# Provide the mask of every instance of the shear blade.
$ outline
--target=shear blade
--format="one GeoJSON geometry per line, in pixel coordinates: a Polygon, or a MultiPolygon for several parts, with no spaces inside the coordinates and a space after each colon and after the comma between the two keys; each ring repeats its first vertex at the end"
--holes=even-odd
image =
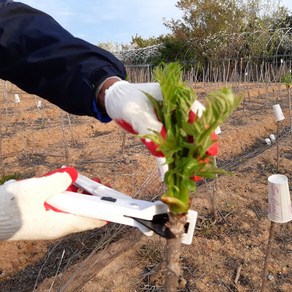
{"type": "Polygon", "coordinates": [[[166,225],[166,224],[169,220],[168,214],[156,214],[158,215],[154,215],[152,220],[146,220],[138,218],[132,217],[131,218],[135,220],[144,226],[148,228],[157,234],[165,238],[170,239],[175,238],[175,236],[166,225]]]}

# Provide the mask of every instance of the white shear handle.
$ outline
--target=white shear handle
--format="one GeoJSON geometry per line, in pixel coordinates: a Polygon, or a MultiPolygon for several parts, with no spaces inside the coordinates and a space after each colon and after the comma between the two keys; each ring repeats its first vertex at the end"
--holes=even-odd
{"type": "Polygon", "coordinates": [[[167,213],[167,206],[159,201],[153,202],[131,199],[114,198],[109,196],[93,196],[67,191],[60,194],[55,195],[49,198],[46,202],[49,205],[59,210],[72,214],[96,219],[116,223],[122,224],[139,228],[144,234],[149,236],[154,235],[152,231],[131,217],[137,218],[141,218],[145,220],[152,220],[154,215],[163,213],[167,213]]]}
{"type": "Polygon", "coordinates": [[[125,199],[126,198],[131,199],[133,198],[129,196],[104,185],[94,181],[78,173],[78,177],[74,184],[82,189],[87,191],[89,193],[94,196],[110,196],[116,198],[121,198],[125,199]]]}

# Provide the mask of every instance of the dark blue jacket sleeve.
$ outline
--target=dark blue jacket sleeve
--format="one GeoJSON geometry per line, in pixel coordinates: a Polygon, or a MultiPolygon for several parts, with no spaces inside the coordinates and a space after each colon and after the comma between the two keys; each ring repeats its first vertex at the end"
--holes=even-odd
{"type": "Polygon", "coordinates": [[[44,98],[68,112],[79,115],[93,116],[105,123],[111,119],[98,108],[94,101],[96,88],[108,77],[115,76],[125,79],[126,73],[124,65],[112,54],[100,48],[73,36],[48,15],[27,5],[9,0],[4,1],[0,0],[0,78],[12,82],[25,91],[44,98]]]}

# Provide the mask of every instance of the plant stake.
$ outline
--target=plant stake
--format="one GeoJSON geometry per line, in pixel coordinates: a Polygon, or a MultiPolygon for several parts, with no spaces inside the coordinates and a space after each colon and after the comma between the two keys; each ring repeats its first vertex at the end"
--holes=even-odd
{"type": "Polygon", "coordinates": [[[35,98],[36,106],[41,115],[42,122],[41,124],[41,128],[44,128],[45,124],[44,111],[44,106],[41,100],[37,100],[36,96],[35,98]]]}
{"type": "Polygon", "coordinates": [[[63,139],[64,150],[65,164],[68,165],[69,165],[69,153],[67,141],[66,136],[65,127],[64,118],[65,112],[61,111],[61,127],[63,139]]]}
{"type": "Polygon", "coordinates": [[[16,105],[18,103],[20,103],[20,99],[19,94],[15,94],[15,101],[16,105]]]}
{"type": "Polygon", "coordinates": [[[279,171],[279,134],[280,122],[286,118],[284,116],[282,110],[279,104],[275,104],[274,106],[273,104],[273,110],[277,125],[277,171],[279,171]]]}
{"type": "MultiPolygon", "coordinates": [[[[212,206],[213,218],[215,221],[216,223],[217,219],[216,201],[217,192],[218,193],[217,191],[218,187],[217,189],[218,184],[217,183],[218,177],[217,173],[213,181],[212,196],[212,206]]],[[[218,126],[215,130],[215,134],[218,135],[221,133],[221,128],[218,126]]],[[[213,158],[214,162],[214,166],[217,167],[217,158],[215,155],[213,158]]]]}
{"type": "Polygon", "coordinates": [[[265,291],[266,282],[268,266],[271,253],[273,239],[274,235],[275,223],[286,223],[292,220],[292,208],[289,190],[288,179],[285,175],[275,174],[268,177],[268,200],[269,208],[268,217],[271,221],[269,232],[269,237],[267,247],[262,280],[261,292],[265,291]]]}
{"type": "Polygon", "coordinates": [[[2,126],[0,126],[0,167],[1,169],[0,174],[2,178],[5,174],[4,163],[3,151],[2,146],[3,143],[2,138],[2,126]]]}

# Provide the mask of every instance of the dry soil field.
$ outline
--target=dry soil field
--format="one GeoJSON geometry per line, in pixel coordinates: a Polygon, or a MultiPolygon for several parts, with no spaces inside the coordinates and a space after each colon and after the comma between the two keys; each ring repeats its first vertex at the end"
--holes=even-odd
{"type": "MultiPolygon", "coordinates": [[[[287,90],[283,84],[246,84],[241,86],[233,85],[235,92],[244,94],[243,103],[227,122],[221,126],[222,132],[219,136],[220,152],[217,162],[220,167],[233,172],[231,176],[220,176],[217,181],[201,182],[192,202],[192,209],[198,211],[199,216],[192,245],[183,247],[181,260],[182,272],[179,291],[260,291],[261,279],[270,227],[270,222],[267,216],[267,177],[274,173],[284,174],[289,178],[290,190],[292,185],[292,138],[289,132],[290,126],[287,90]],[[279,157],[277,161],[277,142],[269,146],[262,141],[271,134],[277,134],[277,127],[272,110],[274,103],[280,103],[286,119],[278,125],[278,143],[279,157]],[[212,200],[213,194],[218,213],[216,223],[212,216],[212,200]]],[[[155,162],[138,139],[121,131],[114,123],[102,124],[91,118],[68,115],[61,110],[36,96],[26,94],[14,86],[0,81],[2,95],[0,100],[1,120],[0,160],[1,176],[16,173],[22,178],[42,175],[65,164],[74,166],[83,174],[91,177],[96,176],[116,189],[132,196],[148,200],[157,199],[163,193],[164,187],[159,180],[155,162]],[[20,102],[15,103],[15,94],[19,94],[20,102]]],[[[68,236],[62,239],[48,242],[38,241],[0,242],[0,291],[81,291],[85,292],[98,291],[161,291],[162,281],[160,263],[163,256],[164,239],[157,236],[146,237],[136,229],[115,224],[109,224],[101,229],[68,236]]],[[[267,278],[267,291],[292,291],[292,223],[276,224],[267,278]]],[[[193,84],[202,103],[207,93],[222,85],[193,84]]]]}

